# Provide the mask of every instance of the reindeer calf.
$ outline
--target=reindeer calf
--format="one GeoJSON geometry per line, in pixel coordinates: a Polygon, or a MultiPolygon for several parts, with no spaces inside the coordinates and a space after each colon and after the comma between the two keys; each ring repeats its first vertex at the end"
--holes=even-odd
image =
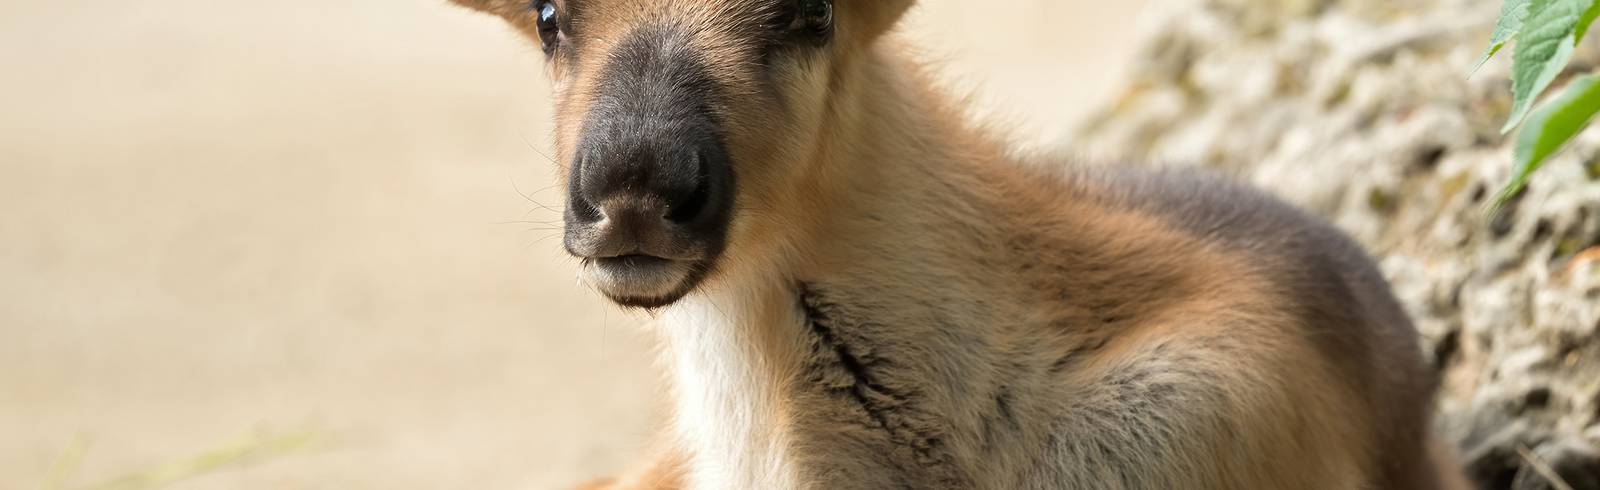
{"type": "Polygon", "coordinates": [[[1429,413],[1435,381],[1420,358],[1415,331],[1370,259],[1345,235],[1263,194],[1186,172],[1067,171],[1010,157],[1000,140],[974,128],[890,32],[913,0],[454,0],[507,20],[542,46],[558,103],[557,158],[569,165],[565,244],[590,284],[620,305],[657,310],[676,410],[662,450],[649,465],[605,485],[616,488],[1373,489],[1441,489],[1452,475],[1430,451],[1429,413]]]}

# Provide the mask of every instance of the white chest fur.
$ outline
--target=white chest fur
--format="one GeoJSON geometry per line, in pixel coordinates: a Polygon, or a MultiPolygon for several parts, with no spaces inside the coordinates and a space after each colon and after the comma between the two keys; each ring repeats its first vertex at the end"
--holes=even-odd
{"type": "Polygon", "coordinates": [[[665,312],[660,326],[666,339],[666,361],[671,363],[675,405],[674,433],[690,454],[689,487],[704,489],[768,488],[799,488],[798,476],[790,457],[790,440],[780,422],[783,418],[782,383],[790,361],[761,346],[770,344],[772,331],[758,327],[762,322],[783,321],[784,312],[760,312],[756,302],[743,298],[692,296],[665,312]]]}

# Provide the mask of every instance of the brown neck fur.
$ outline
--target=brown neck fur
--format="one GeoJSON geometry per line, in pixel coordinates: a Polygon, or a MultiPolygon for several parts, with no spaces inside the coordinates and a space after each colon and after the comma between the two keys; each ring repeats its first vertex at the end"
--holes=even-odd
{"type": "Polygon", "coordinates": [[[938,206],[961,202],[970,206],[986,186],[972,186],[986,167],[1002,163],[1006,156],[999,140],[972,123],[918,62],[913,61],[893,34],[862,50],[841,54],[837,69],[830,77],[829,99],[814,152],[806,158],[806,165],[813,168],[791,198],[806,207],[798,216],[786,216],[783,225],[792,228],[796,220],[807,225],[794,245],[803,251],[818,243],[850,236],[845,234],[858,229],[861,219],[875,216],[887,218],[898,209],[913,205],[938,206]]]}

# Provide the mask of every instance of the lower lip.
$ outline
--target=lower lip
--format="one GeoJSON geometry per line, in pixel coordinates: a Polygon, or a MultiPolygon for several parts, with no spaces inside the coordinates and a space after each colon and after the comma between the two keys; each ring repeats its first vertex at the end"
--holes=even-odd
{"type": "Polygon", "coordinates": [[[583,271],[585,278],[602,292],[610,296],[628,298],[649,298],[665,296],[673,293],[689,275],[692,268],[685,262],[643,255],[628,256],[596,259],[591,260],[583,271]]]}

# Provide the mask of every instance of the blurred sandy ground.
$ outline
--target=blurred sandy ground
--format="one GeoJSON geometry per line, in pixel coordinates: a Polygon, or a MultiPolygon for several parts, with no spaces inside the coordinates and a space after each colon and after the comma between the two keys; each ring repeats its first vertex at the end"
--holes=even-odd
{"type": "MultiPolygon", "coordinates": [[[[637,454],[649,432],[655,390],[642,321],[612,310],[576,283],[553,226],[558,215],[522,198],[559,208],[546,149],[549,106],[536,52],[492,19],[447,7],[442,0],[296,0],[279,2],[0,0],[0,295],[0,488],[39,488],[62,456],[82,455],[66,486],[75,488],[249,440],[253,434],[314,431],[323,437],[316,446],[183,481],[175,489],[308,488],[372,489],[552,488],[616,470],[637,454]]],[[[1104,93],[1118,71],[1141,2],[1070,0],[940,1],[925,4],[912,30],[940,56],[956,87],[974,87],[988,112],[1013,119],[1028,141],[1054,137],[1104,93]]]]}

